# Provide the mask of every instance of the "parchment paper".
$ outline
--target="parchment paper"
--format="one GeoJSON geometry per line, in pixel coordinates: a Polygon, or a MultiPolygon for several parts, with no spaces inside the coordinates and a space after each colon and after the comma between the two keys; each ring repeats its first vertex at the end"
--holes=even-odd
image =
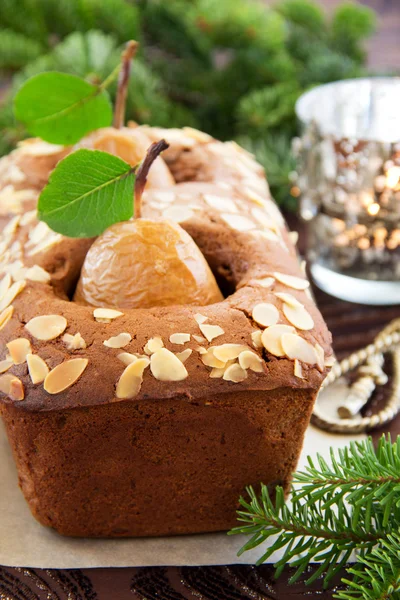
{"type": "MultiPolygon", "coordinates": [[[[17,474],[2,423],[0,423],[0,565],[11,566],[45,568],[70,568],[183,565],[253,564],[262,553],[261,547],[246,553],[238,559],[237,552],[247,538],[240,536],[228,536],[224,533],[194,535],[162,538],[99,540],[65,538],[42,526],[32,517],[18,485],[17,474]]],[[[299,467],[304,466],[307,455],[315,455],[316,451],[328,457],[329,446],[342,447],[352,439],[361,439],[365,436],[345,436],[328,434],[310,426],[307,433],[299,467]]],[[[330,391],[328,400],[331,408],[344,392],[342,385],[330,391]]],[[[275,562],[276,556],[270,562],[275,562]]]]}

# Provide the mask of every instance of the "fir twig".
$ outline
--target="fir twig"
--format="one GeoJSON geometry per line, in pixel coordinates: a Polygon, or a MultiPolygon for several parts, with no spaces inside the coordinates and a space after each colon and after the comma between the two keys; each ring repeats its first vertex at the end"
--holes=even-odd
{"type": "Polygon", "coordinates": [[[238,510],[238,518],[243,524],[232,530],[231,534],[242,533],[250,536],[250,540],[240,549],[239,554],[256,547],[268,540],[271,542],[257,562],[264,562],[279,550],[283,552],[282,557],[275,563],[277,577],[281,574],[286,565],[290,564],[296,570],[289,582],[296,582],[312,562],[320,563],[306,583],[310,584],[323,574],[325,588],[345,566],[352,555],[356,556],[357,563],[346,570],[353,579],[342,579],[349,589],[337,593],[336,597],[345,600],[356,598],[380,600],[400,598],[400,436],[393,445],[389,438],[382,437],[376,451],[370,439],[364,442],[355,442],[336,453],[331,449],[329,465],[319,454],[316,461],[309,458],[307,469],[294,475],[291,499],[291,505],[285,504],[283,488],[277,487],[274,502],[265,485],[261,485],[261,490],[258,494],[250,487],[247,491],[251,500],[240,499],[242,510],[238,510]]]}

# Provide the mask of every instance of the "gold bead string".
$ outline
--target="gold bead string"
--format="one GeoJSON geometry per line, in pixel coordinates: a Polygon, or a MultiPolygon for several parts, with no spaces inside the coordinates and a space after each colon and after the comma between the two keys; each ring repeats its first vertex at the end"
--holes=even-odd
{"type": "Polygon", "coordinates": [[[360,433],[373,430],[386,424],[393,420],[400,411],[400,319],[395,319],[378,334],[373,343],[347,357],[340,362],[334,364],[323,384],[321,391],[325,389],[347,373],[359,367],[358,372],[360,376],[350,388],[347,398],[338,409],[338,418],[330,418],[323,414],[323,408],[316,402],[312,417],[312,423],[320,428],[331,432],[342,433],[360,433]],[[377,385],[382,385],[387,382],[387,377],[382,370],[384,359],[384,354],[389,352],[392,356],[393,370],[390,395],[385,407],[376,414],[368,417],[351,416],[353,407],[360,408],[368,402],[377,385]],[[346,414],[347,418],[339,417],[346,414]]]}

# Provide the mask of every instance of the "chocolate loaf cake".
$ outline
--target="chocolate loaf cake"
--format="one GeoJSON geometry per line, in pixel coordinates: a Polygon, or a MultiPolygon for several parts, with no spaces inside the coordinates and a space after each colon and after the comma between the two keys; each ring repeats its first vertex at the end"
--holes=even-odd
{"type": "MultiPolygon", "coordinates": [[[[298,459],[316,396],[332,360],[329,332],[309,293],[309,284],[299,264],[291,235],[270,195],[263,171],[254,158],[234,143],[222,143],[194,129],[165,130],[134,126],[120,130],[103,129],[88,136],[77,146],[105,150],[133,163],[149,142],[163,138],[170,144],[144,190],[142,221],[165,220],[184,230],[181,238],[194,243],[206,261],[197,281],[213,276],[218,284],[209,298],[198,304],[179,302],[171,306],[125,308],[122,300],[93,302],[84,284],[99,264],[88,261],[100,240],[66,238],[36,219],[35,202],[57,161],[73,150],[30,139],[0,162],[0,213],[4,227],[1,235],[0,340],[3,353],[0,364],[0,408],[18,469],[20,485],[35,518],[65,535],[109,537],[166,535],[224,530],[234,526],[238,499],[246,485],[278,484],[287,489],[298,459]]],[[[115,300],[119,290],[136,284],[128,275],[121,281],[115,278],[115,300]]],[[[112,281],[114,264],[107,260],[99,269],[112,281]]]]}

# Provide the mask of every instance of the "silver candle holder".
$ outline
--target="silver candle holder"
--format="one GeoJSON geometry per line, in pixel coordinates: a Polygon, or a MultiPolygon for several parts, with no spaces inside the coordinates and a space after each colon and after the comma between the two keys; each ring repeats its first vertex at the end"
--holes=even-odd
{"type": "Polygon", "coordinates": [[[302,134],[293,144],[298,163],[297,184],[301,191],[301,216],[308,224],[308,257],[312,276],[318,286],[330,294],[349,301],[379,305],[400,303],[400,78],[387,77],[341,81],[317,87],[303,95],[297,102],[296,112],[302,126],[302,134]]]}

